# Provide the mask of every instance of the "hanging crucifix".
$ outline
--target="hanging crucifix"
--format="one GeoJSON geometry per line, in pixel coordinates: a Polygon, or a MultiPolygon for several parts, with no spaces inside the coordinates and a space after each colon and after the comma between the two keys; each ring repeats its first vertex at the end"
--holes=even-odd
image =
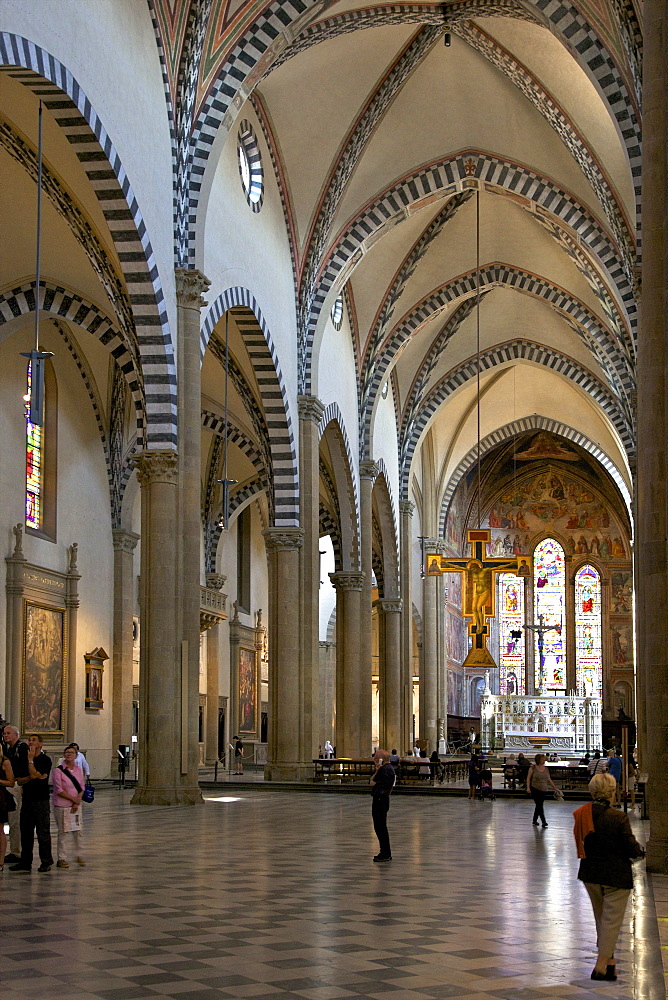
{"type": "Polygon", "coordinates": [[[471,619],[468,630],[472,640],[471,648],[464,662],[465,666],[497,666],[487,648],[486,642],[489,634],[488,619],[495,617],[495,579],[498,572],[510,572],[522,577],[531,575],[531,557],[523,555],[506,558],[487,558],[487,545],[491,540],[491,531],[487,529],[467,529],[467,539],[471,548],[470,556],[466,558],[447,557],[437,553],[426,553],[427,576],[439,576],[447,572],[458,572],[464,574],[462,612],[464,616],[471,619]]]}

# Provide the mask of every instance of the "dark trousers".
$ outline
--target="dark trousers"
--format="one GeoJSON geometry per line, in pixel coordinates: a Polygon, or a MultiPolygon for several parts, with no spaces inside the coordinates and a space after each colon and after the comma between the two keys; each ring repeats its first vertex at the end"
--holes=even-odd
{"type": "Polygon", "coordinates": [[[53,861],[50,830],[50,804],[49,800],[33,802],[28,801],[24,793],[20,818],[21,846],[21,865],[28,868],[32,867],[34,838],[36,830],[38,842],[40,861],[44,864],[52,865],[53,861]]]}
{"type": "Polygon", "coordinates": [[[533,818],[533,822],[536,823],[540,820],[546,826],[546,822],[543,805],[548,793],[539,790],[531,786],[531,796],[534,802],[535,806],[533,818]]]}
{"type": "Polygon", "coordinates": [[[389,810],[390,800],[389,794],[382,795],[374,795],[372,801],[372,816],[374,828],[379,844],[379,854],[383,857],[391,857],[391,852],[389,834],[387,828],[387,815],[389,810]]]}

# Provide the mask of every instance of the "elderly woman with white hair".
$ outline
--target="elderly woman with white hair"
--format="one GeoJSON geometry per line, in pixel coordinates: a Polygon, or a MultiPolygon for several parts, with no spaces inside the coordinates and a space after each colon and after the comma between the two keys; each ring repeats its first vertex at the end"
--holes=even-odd
{"type": "Polygon", "coordinates": [[[613,981],[617,979],[614,952],[633,882],[631,859],[643,857],[645,852],[633,835],[627,814],[613,808],[612,803],[616,793],[615,777],[607,773],[599,773],[593,777],[588,786],[593,801],[574,811],[575,823],[574,832],[580,864],[578,879],[584,882],[592,904],[597,930],[597,960],[591,975],[592,980],[613,981]]]}

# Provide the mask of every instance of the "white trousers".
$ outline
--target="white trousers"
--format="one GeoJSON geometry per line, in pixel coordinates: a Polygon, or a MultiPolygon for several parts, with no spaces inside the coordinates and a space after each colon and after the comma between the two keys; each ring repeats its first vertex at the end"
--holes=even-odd
{"type": "MultiPolygon", "coordinates": [[[[53,805],[53,809],[57,830],[57,860],[68,861],[68,846],[73,844],[74,850],[74,857],[78,858],[83,856],[83,834],[82,830],[66,832],[64,828],[65,818],[65,814],[70,811],[70,807],[61,807],[53,805]]],[[[79,811],[82,808],[80,804],[79,811]]]]}
{"type": "Polygon", "coordinates": [[[598,953],[608,958],[613,956],[631,890],[590,883],[584,883],[592,904],[597,930],[597,947],[598,953]]]}

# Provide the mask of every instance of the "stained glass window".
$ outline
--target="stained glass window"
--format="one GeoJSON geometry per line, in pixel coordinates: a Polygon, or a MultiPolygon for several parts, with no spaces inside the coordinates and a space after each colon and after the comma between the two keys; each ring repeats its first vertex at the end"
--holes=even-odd
{"type": "Polygon", "coordinates": [[[499,626],[499,645],[500,693],[508,695],[525,694],[525,655],[524,632],[524,580],[511,573],[499,573],[498,578],[497,602],[499,626]]]}
{"type": "Polygon", "coordinates": [[[590,565],[585,565],[577,573],[575,579],[575,634],[577,691],[582,696],[601,697],[602,691],[601,673],[602,659],[601,628],[601,589],[599,573],[590,565]]]}
{"type": "Polygon", "coordinates": [[[42,526],[43,470],[42,427],[30,422],[30,400],[32,385],[31,365],[29,363],[27,371],[27,386],[25,402],[26,436],[26,524],[30,527],[40,530],[42,526]]]}
{"type": "Polygon", "coordinates": [[[565,610],[565,564],[563,548],[553,539],[548,538],[539,544],[534,551],[534,600],[535,624],[539,624],[541,614],[545,626],[555,625],[557,627],[543,634],[542,663],[539,645],[539,635],[535,632],[535,681],[537,690],[552,691],[566,691],[566,664],[565,651],[566,647],[565,610]]]}

